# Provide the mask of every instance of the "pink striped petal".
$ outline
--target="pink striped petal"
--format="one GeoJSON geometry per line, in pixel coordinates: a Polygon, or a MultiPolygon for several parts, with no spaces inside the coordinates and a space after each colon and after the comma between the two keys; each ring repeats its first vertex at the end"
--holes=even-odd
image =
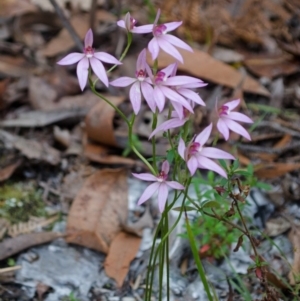
{"type": "Polygon", "coordinates": [[[153,62],[158,56],[159,50],[159,45],[157,41],[157,38],[155,37],[153,37],[151,41],[150,41],[148,45],[148,49],[151,54],[153,62]]]}
{"type": "Polygon", "coordinates": [[[110,82],[110,85],[118,87],[125,87],[132,84],[138,80],[136,78],[126,77],[121,77],[117,79],[110,82]]]}
{"type": "Polygon", "coordinates": [[[170,55],[172,56],[180,62],[183,63],[183,59],[181,55],[177,49],[171,44],[166,40],[164,39],[166,35],[162,35],[162,36],[156,38],[157,40],[157,42],[160,48],[170,55]]]}
{"type": "Polygon", "coordinates": [[[211,170],[217,173],[222,176],[222,177],[227,178],[227,174],[226,173],[218,164],[211,160],[207,158],[202,156],[198,156],[198,160],[199,164],[203,170],[204,169],[211,170]]]}
{"type": "Polygon", "coordinates": [[[133,108],[134,113],[137,115],[139,112],[141,105],[141,93],[140,82],[138,81],[134,83],[130,89],[129,97],[133,108]]]}
{"type": "Polygon", "coordinates": [[[182,159],[185,160],[185,152],[186,148],[185,143],[182,138],[180,138],[178,146],[178,152],[182,159]]]}
{"type": "Polygon", "coordinates": [[[189,88],[187,89],[199,88],[207,86],[208,84],[203,82],[199,80],[199,82],[197,83],[193,83],[181,85],[180,88],[189,88]]]}
{"type": "Polygon", "coordinates": [[[136,71],[145,70],[146,64],[146,49],[143,49],[140,53],[137,59],[136,67],[136,71]]]}
{"type": "Polygon", "coordinates": [[[223,118],[227,118],[237,121],[248,123],[253,123],[253,122],[249,117],[244,114],[237,112],[230,112],[228,116],[223,116],[223,118]]]}
{"type": "Polygon", "coordinates": [[[171,102],[173,107],[175,110],[175,115],[176,113],[179,119],[184,119],[183,108],[183,106],[177,102],[171,102]]]}
{"type": "Polygon", "coordinates": [[[167,28],[167,32],[173,31],[174,30],[179,27],[182,23],[182,21],[178,21],[176,22],[172,22],[164,23],[164,24],[167,28]]]}
{"type": "Polygon", "coordinates": [[[162,131],[166,131],[170,129],[180,127],[184,125],[186,121],[186,119],[173,118],[173,119],[168,120],[164,122],[160,125],[153,131],[149,137],[149,139],[150,139],[159,132],[162,131]]]}
{"type": "Polygon", "coordinates": [[[226,141],[229,139],[229,129],[227,125],[222,118],[220,118],[217,123],[217,128],[218,130],[223,136],[226,141]]]}
{"type": "Polygon", "coordinates": [[[107,53],[103,52],[96,52],[95,54],[94,52],[94,57],[101,61],[105,62],[106,63],[118,65],[119,65],[123,64],[113,56],[107,53]]]}
{"type": "Polygon", "coordinates": [[[90,47],[92,47],[93,43],[93,33],[91,29],[89,29],[86,34],[85,37],[84,43],[85,47],[85,48],[90,47]]]}
{"type": "Polygon", "coordinates": [[[165,173],[166,176],[169,172],[170,166],[168,161],[166,160],[165,160],[162,165],[161,171],[165,173]]]}
{"type": "Polygon", "coordinates": [[[58,60],[57,64],[62,65],[70,65],[76,63],[85,57],[85,54],[81,53],[72,53],[63,58],[59,61],[58,60]]]}
{"type": "Polygon", "coordinates": [[[130,31],[133,33],[141,34],[148,33],[152,32],[153,28],[153,24],[147,24],[149,25],[144,25],[136,27],[135,27],[130,31]]]}
{"type": "Polygon", "coordinates": [[[102,63],[97,59],[93,57],[91,58],[90,59],[90,63],[93,70],[93,71],[100,80],[104,83],[107,88],[108,86],[108,79],[105,68],[104,67],[102,63]]]}
{"type": "Polygon", "coordinates": [[[186,188],[181,184],[175,181],[166,181],[165,183],[172,188],[178,190],[182,190],[186,188]]]}
{"type": "Polygon", "coordinates": [[[228,159],[235,160],[234,156],[222,150],[212,147],[204,147],[201,151],[200,155],[203,156],[210,158],[217,159],[228,159]]]}
{"type": "Polygon", "coordinates": [[[83,91],[86,85],[88,77],[89,64],[89,60],[86,58],[84,58],[78,63],[77,68],[77,75],[80,87],[82,91],[83,91]]]}
{"type": "Polygon", "coordinates": [[[133,176],[141,180],[146,181],[157,181],[157,177],[154,176],[154,175],[147,173],[143,173],[139,174],[135,173],[132,173],[133,176]]]}
{"type": "Polygon", "coordinates": [[[153,97],[160,112],[164,109],[165,103],[165,95],[162,90],[161,87],[157,86],[155,86],[154,89],[153,97]]]}
{"type": "Polygon", "coordinates": [[[183,88],[181,88],[177,90],[178,92],[179,93],[188,99],[193,101],[198,104],[204,106],[206,106],[204,102],[198,94],[193,91],[183,88]]]}
{"type": "Polygon", "coordinates": [[[160,183],[156,182],[151,184],[145,189],[145,190],[138,201],[138,205],[140,205],[145,202],[150,198],[151,198],[154,193],[159,189],[160,185],[160,183]]]}
{"type": "Polygon", "coordinates": [[[160,212],[162,212],[164,211],[168,196],[168,188],[166,184],[165,183],[161,183],[158,189],[158,204],[160,212]]]}
{"type": "Polygon", "coordinates": [[[141,82],[141,87],[142,93],[148,105],[152,112],[155,112],[156,108],[156,104],[153,98],[153,94],[154,92],[152,86],[146,82],[141,82]]]}
{"type": "Polygon", "coordinates": [[[187,166],[192,176],[194,175],[198,167],[198,162],[196,157],[195,156],[191,156],[189,160],[187,162],[187,166]]]}
{"type": "Polygon", "coordinates": [[[201,143],[200,144],[202,147],[207,141],[208,140],[212,130],[212,123],[204,129],[200,134],[198,134],[195,140],[195,142],[201,143]]]}
{"type": "Polygon", "coordinates": [[[230,119],[226,118],[227,119],[223,119],[226,124],[227,125],[229,129],[238,134],[242,136],[251,141],[251,139],[250,135],[244,127],[243,127],[238,123],[230,119]]]}
{"type": "Polygon", "coordinates": [[[169,86],[178,86],[190,84],[202,84],[203,82],[197,78],[192,77],[188,76],[175,76],[167,79],[164,83],[164,85],[169,86]]]}
{"type": "Polygon", "coordinates": [[[193,49],[187,44],[178,38],[172,35],[167,34],[163,36],[164,40],[172,44],[173,45],[186,50],[192,52],[193,52],[193,49]]]}
{"type": "Polygon", "coordinates": [[[223,105],[228,107],[230,111],[231,110],[232,110],[238,106],[240,102],[240,99],[236,99],[238,100],[235,100],[228,102],[224,104],[223,105]]]}

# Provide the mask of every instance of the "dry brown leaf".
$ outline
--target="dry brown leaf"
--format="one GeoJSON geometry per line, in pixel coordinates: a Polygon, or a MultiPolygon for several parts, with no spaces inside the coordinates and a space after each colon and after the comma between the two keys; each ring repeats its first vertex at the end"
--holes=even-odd
{"type": "Polygon", "coordinates": [[[53,232],[42,232],[40,233],[33,233],[21,235],[14,238],[9,238],[0,243],[0,261],[12,256],[28,248],[45,243],[49,242],[57,238],[64,236],[64,234],[53,232]]]}
{"type": "Polygon", "coordinates": [[[54,129],[53,134],[56,141],[57,141],[66,148],[70,146],[71,142],[71,135],[69,130],[65,129],[64,130],[57,126],[54,126],[54,129]]]}
{"type": "Polygon", "coordinates": [[[27,77],[28,75],[32,70],[32,66],[29,65],[22,57],[18,57],[14,56],[14,57],[4,55],[0,55],[0,74],[3,74],[10,77],[17,77],[15,78],[23,77],[27,77]]]}
{"type": "Polygon", "coordinates": [[[23,1],[17,0],[1,0],[0,3],[0,16],[6,18],[24,14],[30,12],[35,12],[37,11],[37,7],[30,2],[30,0],[21,0],[23,1]]]}
{"type": "Polygon", "coordinates": [[[127,223],[127,172],[123,169],[104,169],[96,172],[87,179],[80,190],[72,204],[69,214],[67,226],[67,232],[69,235],[67,239],[68,243],[74,243],[106,253],[108,252],[111,242],[121,230],[123,225],[127,223]]]}
{"type": "MultiPolygon", "coordinates": [[[[232,88],[236,88],[240,84],[243,79],[243,74],[239,72],[232,67],[222,62],[215,60],[213,57],[206,53],[196,49],[193,49],[193,53],[183,50],[178,49],[183,58],[184,64],[179,63],[178,68],[179,70],[190,74],[203,80],[212,82],[232,88]]],[[[258,82],[252,78],[246,75],[243,85],[243,91],[251,93],[258,94],[266,96],[270,96],[269,92],[258,82]]],[[[173,63],[174,59],[168,54],[164,52],[160,52],[158,59],[158,64],[159,68],[162,68],[173,63]]],[[[150,55],[148,57],[148,62],[151,63],[150,55]]]]}
{"type": "Polygon", "coordinates": [[[26,139],[16,135],[11,134],[3,130],[0,130],[0,139],[4,141],[7,145],[13,145],[13,147],[17,149],[25,156],[30,159],[35,159],[43,161],[53,165],[57,165],[60,161],[60,152],[57,150],[51,147],[48,143],[44,142],[35,141],[26,139]]]}
{"type": "Polygon", "coordinates": [[[12,225],[8,227],[8,233],[11,237],[15,237],[20,235],[23,234],[29,233],[36,229],[36,228],[48,226],[58,219],[58,215],[48,218],[36,218],[32,217],[28,222],[24,222],[12,225]]]}
{"type": "Polygon", "coordinates": [[[138,163],[138,162],[132,159],[110,154],[111,153],[111,149],[101,145],[88,142],[84,147],[84,154],[89,160],[100,163],[105,164],[119,164],[134,165],[138,163]]]}
{"type": "MultiPolygon", "coordinates": [[[[115,136],[113,123],[114,117],[116,113],[115,110],[104,101],[100,101],[97,105],[94,106],[88,114],[85,121],[86,123],[86,131],[89,138],[102,144],[116,147],[119,146],[115,136]]],[[[124,97],[106,96],[113,104],[117,106],[124,102],[125,98],[124,97]]]]}
{"type": "Polygon", "coordinates": [[[271,237],[274,237],[279,235],[285,232],[291,227],[291,223],[286,219],[282,217],[276,217],[278,218],[273,218],[268,220],[266,223],[266,225],[265,234],[271,237]]]}
{"type": "Polygon", "coordinates": [[[0,170],[0,182],[4,181],[10,178],[14,172],[20,165],[22,162],[22,160],[19,160],[14,163],[11,164],[0,170]]]}
{"type": "Polygon", "coordinates": [[[295,276],[299,276],[300,272],[300,231],[299,227],[293,226],[288,236],[293,246],[294,254],[294,260],[292,265],[292,269],[289,274],[288,277],[289,277],[289,281],[291,285],[295,285],[296,283],[296,281],[295,276]]]}
{"type": "Polygon", "coordinates": [[[124,281],[128,272],[131,262],[135,257],[139,249],[141,241],[141,238],[125,232],[120,232],[113,240],[110,245],[108,254],[104,263],[104,267],[107,275],[115,280],[119,288],[122,287],[124,281]]]}
{"type": "Polygon", "coordinates": [[[276,163],[263,163],[256,165],[254,169],[255,171],[255,175],[260,178],[268,178],[266,179],[276,178],[286,174],[287,173],[295,170],[300,169],[300,163],[278,163],[274,162],[276,163]]]}

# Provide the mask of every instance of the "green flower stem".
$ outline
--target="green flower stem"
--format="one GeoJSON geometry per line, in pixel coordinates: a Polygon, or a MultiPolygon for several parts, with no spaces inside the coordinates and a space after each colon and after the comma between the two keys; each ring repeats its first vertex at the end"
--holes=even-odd
{"type": "MultiPolygon", "coordinates": [[[[119,61],[122,61],[127,54],[128,51],[131,45],[132,41],[132,34],[133,33],[129,32],[127,34],[127,45],[120,58],[119,61]]],[[[115,65],[111,67],[107,72],[108,73],[112,72],[118,65],[115,65]]]]}
{"type": "Polygon", "coordinates": [[[153,75],[155,76],[157,72],[158,68],[158,61],[156,58],[153,63],[153,75]]]}
{"type": "MultiPolygon", "coordinates": [[[[152,140],[152,151],[153,165],[153,169],[157,171],[156,153],[156,142],[155,135],[154,135],[151,140],[152,140]]],[[[154,113],[153,113],[152,130],[152,131],[156,129],[157,125],[157,115],[158,113],[156,112],[154,113]]]]}
{"type": "Polygon", "coordinates": [[[206,278],[205,272],[200,259],[199,256],[195,240],[190,226],[188,218],[186,212],[185,213],[186,225],[188,236],[190,242],[191,248],[193,255],[198,271],[199,274],[203,284],[209,300],[212,301],[213,301],[213,298],[210,292],[210,290],[208,282],[206,278]]]}

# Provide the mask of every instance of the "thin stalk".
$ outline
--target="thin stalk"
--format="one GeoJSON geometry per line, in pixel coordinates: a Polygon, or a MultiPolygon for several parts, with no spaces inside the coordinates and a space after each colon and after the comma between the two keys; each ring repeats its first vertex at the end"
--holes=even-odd
{"type": "MultiPolygon", "coordinates": [[[[166,268],[167,286],[166,284],[167,290],[167,300],[170,300],[170,273],[169,256],[169,236],[167,240],[166,238],[165,249],[166,247],[165,255],[166,253],[166,268]]],[[[165,230],[167,232],[169,228],[168,211],[166,211],[166,215],[165,230]]]]}
{"type": "Polygon", "coordinates": [[[209,284],[208,283],[206,277],[205,272],[200,259],[199,256],[195,241],[189,222],[186,211],[185,212],[186,225],[187,229],[188,237],[190,242],[191,248],[193,255],[198,271],[199,274],[203,284],[209,300],[212,301],[213,301],[213,298],[210,292],[209,284]]]}
{"type": "MultiPolygon", "coordinates": [[[[153,169],[157,171],[156,153],[156,143],[155,134],[152,138],[152,151],[153,165],[153,169]]],[[[152,130],[152,131],[156,129],[157,125],[157,112],[156,112],[154,113],[153,113],[152,130]]]]}
{"type": "MultiPolygon", "coordinates": [[[[128,51],[131,45],[132,41],[132,34],[133,33],[129,32],[127,34],[127,45],[120,58],[119,61],[122,61],[127,54],[128,51]]],[[[118,65],[115,65],[111,67],[107,72],[108,73],[112,72],[118,65]]]]}

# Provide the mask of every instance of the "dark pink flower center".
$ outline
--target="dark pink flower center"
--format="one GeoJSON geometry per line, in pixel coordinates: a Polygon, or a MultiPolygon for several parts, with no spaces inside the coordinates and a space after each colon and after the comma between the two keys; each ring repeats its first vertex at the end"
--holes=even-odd
{"type": "Polygon", "coordinates": [[[227,115],[229,114],[228,110],[229,112],[229,107],[225,105],[222,105],[221,108],[219,108],[218,112],[219,116],[227,115]]]}
{"type": "Polygon", "coordinates": [[[136,24],[137,22],[134,18],[130,17],[130,30],[132,30],[136,24]]]}
{"type": "Polygon", "coordinates": [[[153,35],[156,37],[158,37],[164,34],[165,34],[165,32],[167,28],[164,24],[162,24],[154,26],[153,31],[153,35]]]}
{"type": "Polygon", "coordinates": [[[189,145],[188,155],[191,155],[189,156],[197,154],[201,146],[200,143],[196,142],[192,142],[190,146],[189,145]]]}
{"type": "Polygon", "coordinates": [[[136,78],[141,81],[145,79],[146,75],[146,74],[145,70],[138,70],[140,71],[136,71],[136,78]]]}
{"type": "Polygon", "coordinates": [[[86,56],[86,57],[90,58],[93,57],[95,50],[95,49],[90,46],[89,46],[85,48],[84,47],[84,52],[86,56]]]}
{"type": "Polygon", "coordinates": [[[160,182],[161,180],[161,182],[166,180],[167,178],[167,173],[166,175],[164,171],[161,171],[158,176],[159,177],[157,177],[160,182]]]}
{"type": "Polygon", "coordinates": [[[188,118],[191,114],[190,110],[189,112],[184,106],[183,108],[183,116],[184,118],[188,118]]]}
{"type": "Polygon", "coordinates": [[[165,73],[161,71],[158,71],[156,75],[154,80],[155,84],[158,84],[164,81],[165,77],[165,73]]]}

